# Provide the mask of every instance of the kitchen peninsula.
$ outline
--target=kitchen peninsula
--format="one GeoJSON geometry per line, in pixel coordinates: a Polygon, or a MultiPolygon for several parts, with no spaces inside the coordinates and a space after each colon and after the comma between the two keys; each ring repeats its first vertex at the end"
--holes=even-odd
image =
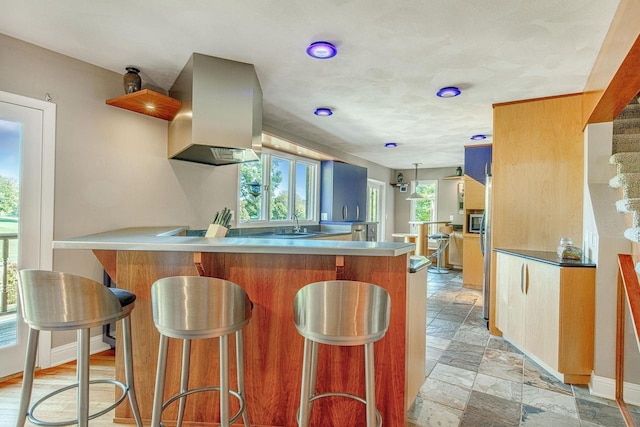
{"type": "MultiPolygon", "coordinates": [[[[132,291],[137,295],[136,306],[132,313],[135,381],[142,418],[149,420],[151,416],[159,336],[153,324],[150,291],[151,284],[159,278],[177,275],[197,275],[223,278],[237,283],[246,290],[254,305],[253,316],[245,330],[246,400],[252,426],[295,426],[299,401],[303,343],[293,324],[293,298],[298,289],[311,282],[340,279],[365,281],[384,287],[391,296],[391,322],[386,336],[375,344],[376,384],[376,401],[385,425],[398,426],[406,424],[406,410],[413,401],[424,380],[425,346],[413,344],[425,335],[426,280],[410,281],[410,252],[415,248],[414,244],[295,239],[261,239],[231,238],[211,239],[183,235],[186,227],[150,227],[127,229],[55,241],[54,249],[91,249],[118,287],[132,291]]],[[[362,347],[321,347],[318,370],[318,391],[343,391],[364,395],[364,363],[362,347]]],[[[360,425],[365,417],[363,404],[346,399],[325,399],[314,403],[312,423],[325,426],[360,425]]],[[[205,340],[192,343],[191,387],[217,384],[217,341],[205,340]]],[[[189,396],[184,420],[199,423],[217,420],[218,397],[215,392],[189,396]]],[[[180,345],[173,342],[169,350],[166,397],[178,391],[180,368],[180,345]]],[[[129,406],[120,406],[116,411],[116,422],[131,422],[132,416],[129,406]]],[[[116,376],[123,377],[122,354],[119,346],[116,350],[116,376]]],[[[164,412],[167,420],[175,419],[178,405],[173,405],[164,412]]],[[[232,398],[231,414],[237,410],[237,402],[232,398]]],[[[235,384],[235,372],[230,373],[231,385],[235,384]]]]}

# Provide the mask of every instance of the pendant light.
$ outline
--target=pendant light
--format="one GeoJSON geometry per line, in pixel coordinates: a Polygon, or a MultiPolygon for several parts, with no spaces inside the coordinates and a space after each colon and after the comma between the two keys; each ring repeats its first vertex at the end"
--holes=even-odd
{"type": "Polygon", "coordinates": [[[418,182],[418,166],[422,164],[420,163],[413,163],[414,166],[415,164],[415,184],[414,191],[410,196],[405,199],[408,200],[421,200],[425,198],[425,197],[421,195],[417,192],[418,182]]]}

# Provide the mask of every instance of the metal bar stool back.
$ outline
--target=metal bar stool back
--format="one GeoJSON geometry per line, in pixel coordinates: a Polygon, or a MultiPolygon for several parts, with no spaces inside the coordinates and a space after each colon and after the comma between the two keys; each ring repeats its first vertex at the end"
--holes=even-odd
{"type": "Polygon", "coordinates": [[[300,405],[298,416],[298,425],[307,427],[309,423],[313,401],[322,397],[337,396],[354,399],[366,405],[366,427],[381,426],[383,421],[375,403],[375,384],[374,343],[384,337],[389,326],[391,302],[390,297],[386,290],[379,286],[364,282],[336,280],[312,283],[305,286],[296,293],[294,300],[294,320],[297,330],[304,338],[304,350],[302,374],[300,405]],[[316,395],[316,378],[318,359],[318,344],[338,346],[352,346],[363,345],[365,349],[365,398],[347,393],[331,391],[316,395]]]}
{"type": "Polygon", "coordinates": [[[179,400],[177,425],[181,426],[184,413],[187,396],[194,393],[209,391],[220,391],[220,424],[226,427],[242,415],[245,427],[249,427],[249,421],[245,403],[243,352],[243,335],[242,330],[249,321],[252,313],[252,304],[243,288],[232,282],[215,278],[192,276],[178,276],[159,279],[151,287],[152,299],[153,321],[160,334],[159,352],[152,419],[152,426],[157,427],[161,425],[161,415],[165,408],[175,401],[179,400]],[[191,339],[206,339],[219,337],[220,371],[220,385],[216,386],[188,389],[191,339]],[[163,402],[169,338],[183,339],[182,366],[180,392],[163,402]],[[236,342],[236,365],[238,382],[237,391],[229,388],[228,336],[235,333],[236,342]],[[229,412],[229,394],[238,398],[240,408],[237,413],[230,417],[229,412]]]}
{"type": "Polygon", "coordinates": [[[29,328],[26,358],[17,426],[23,426],[27,418],[36,425],[49,426],[61,426],[75,424],[87,427],[88,421],[105,414],[113,409],[128,397],[137,426],[142,426],[134,388],[133,363],[131,337],[130,313],[134,307],[135,295],[125,290],[106,287],[102,284],[87,278],[65,273],[39,270],[20,270],[18,277],[18,285],[22,315],[29,328]],[[32,391],[39,335],[39,331],[63,331],[66,330],[77,330],[77,382],[48,394],[29,407],[32,391]],[[90,328],[115,322],[122,319],[123,332],[122,337],[125,371],[125,383],[112,379],[99,379],[89,381],[89,362],[90,328]],[[77,419],[61,421],[46,421],[38,419],[34,414],[38,406],[55,395],[77,387],[77,419]],[[109,407],[93,414],[89,415],[89,384],[110,383],[122,389],[122,395],[109,407]]]}

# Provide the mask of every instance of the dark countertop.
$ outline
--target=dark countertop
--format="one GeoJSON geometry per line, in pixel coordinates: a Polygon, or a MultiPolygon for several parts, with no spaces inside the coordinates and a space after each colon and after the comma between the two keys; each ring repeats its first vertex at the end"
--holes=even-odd
{"type": "Polygon", "coordinates": [[[495,252],[503,253],[549,264],[561,267],[580,267],[595,268],[596,264],[586,257],[584,257],[580,260],[576,260],[562,259],[558,257],[556,252],[527,250],[494,248],[495,252]]]}

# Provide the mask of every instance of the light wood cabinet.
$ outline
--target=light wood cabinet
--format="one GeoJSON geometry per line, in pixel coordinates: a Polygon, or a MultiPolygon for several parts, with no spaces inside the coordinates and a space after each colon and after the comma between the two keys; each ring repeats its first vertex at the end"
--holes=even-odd
{"type": "Polygon", "coordinates": [[[409,408],[415,399],[426,378],[425,371],[426,347],[427,275],[428,268],[424,268],[414,273],[410,273],[408,283],[406,305],[406,311],[407,315],[406,324],[406,340],[407,344],[406,351],[407,368],[405,398],[405,407],[409,408]]]}
{"type": "Polygon", "coordinates": [[[593,366],[593,347],[595,304],[595,268],[583,267],[565,267],[499,252],[497,256],[496,287],[496,325],[502,332],[506,339],[562,381],[567,383],[584,384],[589,382],[593,366]]]}
{"type": "Polygon", "coordinates": [[[466,233],[468,234],[464,234],[463,257],[463,286],[476,289],[482,289],[483,271],[483,257],[480,248],[479,234],[466,233]]]}

